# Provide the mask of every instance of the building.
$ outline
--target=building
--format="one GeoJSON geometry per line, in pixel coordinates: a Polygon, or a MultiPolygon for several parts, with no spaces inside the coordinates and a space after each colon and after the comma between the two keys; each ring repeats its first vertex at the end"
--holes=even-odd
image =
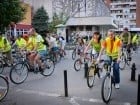
{"type": "Polygon", "coordinates": [[[107,33],[108,29],[117,28],[117,25],[116,25],[114,20],[113,19],[110,14],[110,10],[109,9],[102,0],[81,0],[81,1],[78,7],[79,8],[77,12],[72,16],[69,18],[66,24],[67,27],[66,32],[66,37],[68,37],[67,34],[70,35],[74,33],[75,34],[79,34],[81,36],[92,36],[93,34],[93,32],[98,31],[104,36],[107,33]]]}
{"type": "Polygon", "coordinates": [[[49,16],[50,21],[51,21],[54,13],[58,14],[59,16],[62,12],[67,18],[67,21],[65,25],[65,29],[59,29],[61,30],[57,32],[60,34],[62,30],[63,30],[63,34],[66,39],[69,40],[70,35],[74,33],[79,34],[83,36],[90,35],[90,36],[96,31],[100,31],[101,33],[101,34],[105,35],[108,29],[112,28],[116,28],[117,26],[114,21],[110,14],[110,10],[109,9],[102,0],[38,0],[21,0],[23,1],[30,4],[33,8],[34,13],[38,8],[39,8],[42,6],[44,7],[49,16]]]}
{"type": "Polygon", "coordinates": [[[14,24],[16,23],[12,22],[11,23],[9,32],[11,36],[16,36],[20,34],[28,34],[29,29],[32,27],[31,24],[32,9],[32,7],[27,3],[21,2],[21,5],[26,8],[26,12],[24,16],[24,19],[18,23],[14,24]]]}
{"type": "Polygon", "coordinates": [[[105,2],[109,7],[111,12],[111,16],[115,19],[116,23],[118,26],[117,32],[118,31],[122,31],[124,27],[128,27],[130,30],[131,31],[139,30],[140,32],[140,0],[105,0],[105,2]]]}

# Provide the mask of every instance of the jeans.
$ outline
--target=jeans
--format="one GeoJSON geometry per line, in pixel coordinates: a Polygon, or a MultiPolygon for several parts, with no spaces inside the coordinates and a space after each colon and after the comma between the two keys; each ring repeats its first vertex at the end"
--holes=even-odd
{"type": "Polygon", "coordinates": [[[117,63],[117,59],[111,59],[113,58],[109,56],[109,57],[108,61],[109,59],[108,63],[111,64],[113,61],[113,76],[115,81],[113,82],[117,83],[120,83],[120,74],[119,63],[117,63]]]}

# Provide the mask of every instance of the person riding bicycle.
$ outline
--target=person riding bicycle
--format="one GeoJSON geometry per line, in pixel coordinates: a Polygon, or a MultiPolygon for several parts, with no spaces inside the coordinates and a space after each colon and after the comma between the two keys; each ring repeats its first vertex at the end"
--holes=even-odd
{"type": "Polygon", "coordinates": [[[33,27],[30,31],[30,37],[29,41],[30,39],[29,43],[30,42],[26,47],[30,45],[34,45],[33,46],[32,52],[31,50],[29,57],[30,63],[32,65],[34,65],[34,63],[38,64],[41,71],[42,69],[43,71],[43,65],[40,59],[42,58],[40,57],[45,57],[47,55],[47,51],[46,47],[43,43],[44,41],[41,35],[38,34],[34,28],[33,27]]]}
{"type": "Polygon", "coordinates": [[[122,39],[123,47],[123,48],[127,48],[128,53],[132,52],[131,51],[130,49],[131,45],[131,37],[132,37],[130,32],[129,32],[127,27],[126,26],[123,30],[123,31],[120,35],[121,41],[122,39]]]}
{"type": "Polygon", "coordinates": [[[9,59],[10,63],[9,65],[13,64],[13,62],[11,52],[11,47],[10,42],[6,39],[7,38],[3,36],[1,32],[0,33],[0,51],[3,55],[4,53],[8,59],[9,59]]]}
{"type": "Polygon", "coordinates": [[[136,34],[135,34],[132,39],[132,44],[134,52],[135,51],[139,43],[139,36],[136,34]]]}
{"type": "Polygon", "coordinates": [[[99,63],[99,62],[101,58],[102,52],[103,54],[104,49],[106,50],[106,54],[109,58],[109,62],[111,65],[112,60],[114,62],[113,65],[113,74],[115,78],[115,88],[119,89],[120,77],[119,65],[121,52],[122,42],[119,38],[115,37],[114,32],[113,30],[109,30],[108,33],[108,37],[106,37],[102,44],[102,46],[98,57],[96,62],[99,63]]]}
{"type": "Polygon", "coordinates": [[[26,42],[26,46],[25,49],[29,52],[33,50],[33,44],[29,42],[31,42],[30,37],[28,34],[23,34],[23,37],[26,42]]]}
{"type": "Polygon", "coordinates": [[[92,63],[95,58],[95,54],[96,54],[96,58],[97,57],[100,51],[101,47],[101,36],[99,32],[94,32],[92,38],[89,42],[87,46],[84,51],[84,54],[86,54],[86,53],[91,46],[92,48],[92,59],[93,57],[92,61],[92,63]]]}
{"type": "Polygon", "coordinates": [[[82,37],[78,37],[77,40],[77,49],[76,50],[78,51],[76,51],[80,58],[81,62],[82,63],[83,63],[82,58],[84,57],[84,53],[85,45],[84,41],[82,37]]]}
{"type": "Polygon", "coordinates": [[[26,43],[26,41],[22,38],[22,34],[19,34],[17,37],[16,41],[15,42],[12,46],[15,46],[16,45],[18,49],[18,50],[22,55],[22,51],[25,49],[26,43]]]}

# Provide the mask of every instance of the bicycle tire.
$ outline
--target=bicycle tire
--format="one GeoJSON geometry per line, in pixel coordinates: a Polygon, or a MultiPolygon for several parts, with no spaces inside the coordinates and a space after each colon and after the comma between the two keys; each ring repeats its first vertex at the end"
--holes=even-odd
{"type": "Polygon", "coordinates": [[[74,68],[77,72],[78,71],[81,69],[82,64],[80,59],[77,59],[74,63],[74,68]]]}
{"type": "Polygon", "coordinates": [[[105,104],[109,103],[112,93],[112,78],[110,74],[111,73],[107,73],[104,78],[102,82],[101,91],[101,95],[103,102],[107,103],[105,104]],[[105,88],[106,80],[109,79],[109,89],[107,86],[107,90],[108,88],[109,90],[107,94],[107,98],[105,95],[105,90],[104,90],[106,87],[105,88]]]}
{"type": "Polygon", "coordinates": [[[127,63],[126,58],[123,54],[120,59],[121,59],[119,66],[120,70],[124,70],[126,66],[126,61],[127,63]]]}
{"type": "Polygon", "coordinates": [[[4,65],[2,61],[0,61],[0,75],[2,73],[4,69],[4,65]]]}
{"type": "Polygon", "coordinates": [[[76,58],[76,49],[74,49],[72,53],[72,60],[75,60],[76,58]]]}
{"type": "Polygon", "coordinates": [[[9,90],[9,83],[6,77],[5,77],[1,75],[0,76],[0,101],[2,101],[6,96],[9,90]],[[2,86],[3,83],[4,86],[2,86]]]}
{"type": "Polygon", "coordinates": [[[15,84],[20,84],[24,82],[28,76],[28,67],[26,63],[21,62],[19,63],[18,63],[11,68],[10,73],[10,80],[15,84]],[[16,75],[16,78],[13,76],[16,75]],[[20,76],[23,75],[23,78],[20,76]],[[22,80],[17,80],[20,79],[22,80]],[[19,69],[18,67],[19,65],[19,69]],[[21,66],[20,67],[20,65],[21,65],[21,66]],[[24,70],[24,68],[25,68],[25,69],[24,70]],[[22,74],[21,75],[21,73],[22,73],[22,74]],[[19,78],[18,79],[18,77],[19,77],[19,78]]]}
{"type": "Polygon", "coordinates": [[[95,68],[96,70],[95,65],[92,64],[88,69],[87,76],[87,84],[89,88],[92,88],[94,84],[95,80],[95,68]]]}
{"type": "Polygon", "coordinates": [[[61,55],[58,51],[56,59],[56,61],[58,64],[61,60],[61,55]]]}
{"type": "Polygon", "coordinates": [[[54,63],[51,59],[48,58],[43,61],[45,68],[45,70],[44,68],[42,72],[41,70],[41,74],[44,76],[49,76],[53,74],[51,73],[53,73],[55,68],[55,64],[54,63]]]}

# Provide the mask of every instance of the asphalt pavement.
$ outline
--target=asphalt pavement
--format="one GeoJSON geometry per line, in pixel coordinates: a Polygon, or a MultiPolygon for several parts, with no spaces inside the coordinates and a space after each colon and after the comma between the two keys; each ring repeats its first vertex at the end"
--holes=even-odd
{"type": "MultiPolygon", "coordinates": [[[[14,84],[9,81],[10,83],[10,89],[7,96],[6,97],[1,103],[0,101],[0,105],[105,105],[102,100],[101,97],[101,87],[102,79],[100,79],[96,78],[96,81],[94,87],[90,89],[90,88],[87,87],[86,79],[84,76],[84,69],[80,70],[82,71],[77,72],[74,70],[73,65],[74,61],[71,58],[71,51],[67,51],[67,54],[65,58],[61,60],[61,62],[56,65],[55,72],[49,77],[44,77],[38,73],[39,74],[30,73],[27,79],[23,84],[17,85],[14,84]],[[68,97],[65,97],[64,86],[64,70],[67,70],[68,82],[68,97]]],[[[127,66],[125,70],[121,71],[121,78],[120,89],[117,89],[113,88],[113,91],[110,103],[110,105],[137,105],[137,95],[138,79],[138,75],[140,72],[140,51],[137,52],[139,53],[133,54],[133,59],[132,63],[136,63],[136,68],[137,68],[135,77],[136,81],[131,81],[131,66],[129,67],[127,66]]],[[[8,68],[2,73],[8,76],[9,74],[9,69],[8,68]]]]}

